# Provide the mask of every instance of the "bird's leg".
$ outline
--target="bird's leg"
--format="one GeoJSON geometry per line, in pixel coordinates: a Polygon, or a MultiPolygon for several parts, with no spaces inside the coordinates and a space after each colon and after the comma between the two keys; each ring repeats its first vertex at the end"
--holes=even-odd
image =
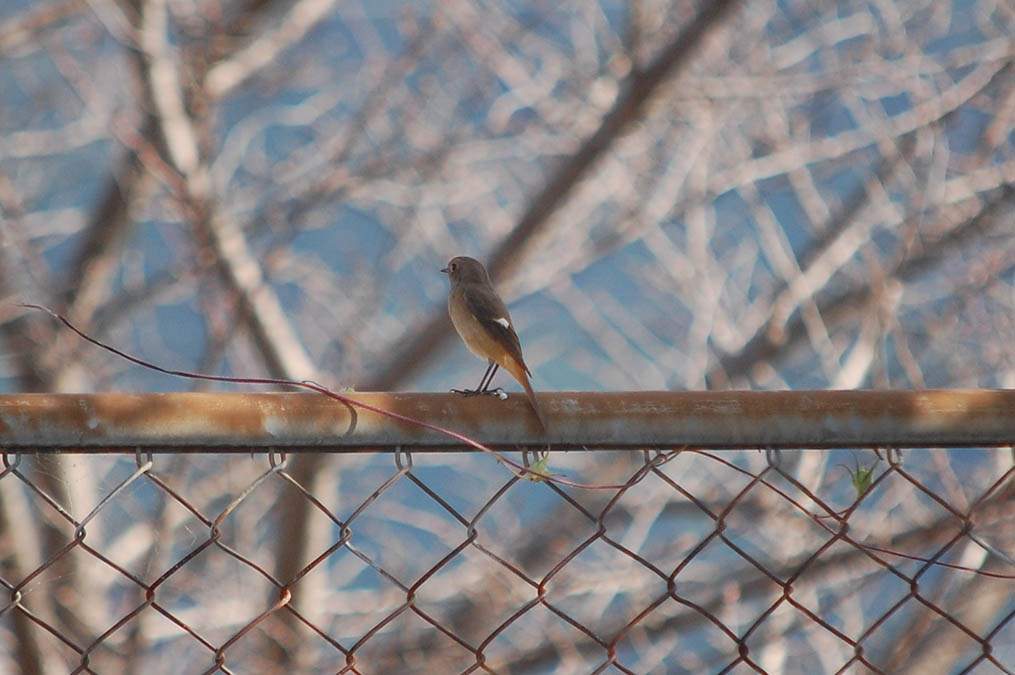
{"type": "Polygon", "coordinates": [[[499,368],[498,364],[491,360],[485,373],[479,385],[476,389],[452,389],[451,392],[467,396],[480,395],[478,394],[500,395],[501,391],[499,388],[491,390],[489,386],[495,374],[499,368]]]}
{"type": "Polygon", "coordinates": [[[499,367],[497,363],[491,360],[488,368],[477,390],[481,393],[492,393],[489,387],[499,367]]]}
{"type": "Polygon", "coordinates": [[[503,398],[504,394],[503,390],[498,387],[491,390],[489,387],[499,367],[499,365],[495,362],[491,361],[487,372],[477,391],[481,394],[488,395],[494,395],[503,398]]]}

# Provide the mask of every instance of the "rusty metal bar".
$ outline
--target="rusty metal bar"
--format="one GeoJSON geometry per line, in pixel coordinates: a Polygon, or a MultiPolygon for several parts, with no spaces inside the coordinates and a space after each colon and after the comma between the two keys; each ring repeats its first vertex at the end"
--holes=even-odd
{"type": "MultiPolygon", "coordinates": [[[[971,446],[1008,445],[1015,442],[1015,390],[951,390],[945,391],[645,392],[613,393],[569,392],[539,394],[551,430],[542,435],[523,395],[512,395],[506,400],[432,393],[351,393],[350,398],[455,431],[493,447],[551,444],[554,448],[625,448],[694,446],[707,448],[892,446],[971,446]]],[[[199,393],[119,394],[0,394],[0,450],[117,451],[139,448],[149,451],[248,451],[252,448],[315,451],[375,451],[401,445],[416,451],[465,450],[467,446],[438,432],[349,406],[314,393],[199,393]]]]}

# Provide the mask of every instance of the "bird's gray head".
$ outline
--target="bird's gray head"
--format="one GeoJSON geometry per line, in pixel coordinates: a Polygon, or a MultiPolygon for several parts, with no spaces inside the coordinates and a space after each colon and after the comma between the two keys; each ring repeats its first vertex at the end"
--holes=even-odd
{"type": "Polygon", "coordinates": [[[490,283],[487,272],[480,262],[470,257],[464,256],[460,256],[451,259],[446,267],[440,271],[448,274],[452,283],[467,283],[469,282],[490,283]]]}

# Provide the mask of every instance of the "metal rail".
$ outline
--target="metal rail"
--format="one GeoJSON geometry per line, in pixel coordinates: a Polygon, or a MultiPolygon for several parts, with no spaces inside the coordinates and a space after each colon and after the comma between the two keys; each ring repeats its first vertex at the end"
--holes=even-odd
{"type": "MultiPolygon", "coordinates": [[[[551,445],[554,449],[672,447],[687,445],[706,448],[784,447],[815,448],[858,446],[982,446],[1015,444],[1015,390],[941,390],[933,391],[639,392],[617,393],[565,392],[539,394],[550,432],[542,434],[524,396],[467,398],[444,393],[349,393],[351,399],[461,433],[491,447],[551,445]]],[[[417,451],[462,451],[469,447],[445,434],[361,409],[312,393],[188,393],[134,394],[0,394],[0,451],[120,452],[139,448],[148,451],[249,451],[254,448],[296,451],[376,451],[402,445],[417,451]]]]}

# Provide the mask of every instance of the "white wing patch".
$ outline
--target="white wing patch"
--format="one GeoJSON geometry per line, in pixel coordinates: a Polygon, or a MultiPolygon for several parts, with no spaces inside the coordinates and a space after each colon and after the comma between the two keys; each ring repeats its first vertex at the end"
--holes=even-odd
{"type": "Polygon", "coordinates": [[[501,317],[494,320],[498,323],[507,329],[511,329],[511,325],[509,320],[505,317],[501,317]]]}

